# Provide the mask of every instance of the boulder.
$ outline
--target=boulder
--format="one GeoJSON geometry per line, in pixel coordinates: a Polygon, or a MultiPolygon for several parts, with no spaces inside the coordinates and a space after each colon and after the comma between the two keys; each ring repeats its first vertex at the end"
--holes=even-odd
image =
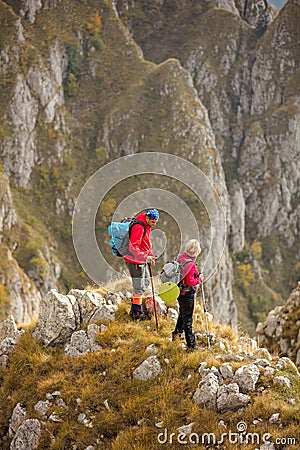
{"type": "Polygon", "coordinates": [[[255,353],[254,357],[255,355],[258,358],[266,359],[270,361],[272,361],[272,357],[269,351],[265,348],[259,348],[255,353]]]}
{"type": "Polygon", "coordinates": [[[20,425],[25,421],[27,413],[25,407],[23,407],[21,403],[18,403],[15,407],[13,411],[12,415],[9,421],[9,430],[8,434],[10,438],[14,437],[15,434],[20,425]]]}
{"type": "Polygon", "coordinates": [[[263,358],[259,358],[254,361],[254,364],[259,367],[269,367],[271,365],[269,361],[269,360],[263,358]]]}
{"type": "Polygon", "coordinates": [[[229,364],[224,364],[224,365],[220,367],[220,372],[224,380],[228,381],[232,381],[233,377],[234,377],[234,373],[231,365],[229,364]]]}
{"type": "Polygon", "coordinates": [[[145,351],[146,353],[152,355],[156,355],[158,353],[158,349],[156,345],[155,344],[151,344],[148,346],[147,347],[145,351]]]}
{"type": "Polygon", "coordinates": [[[32,336],[41,341],[46,345],[63,345],[68,342],[72,334],[76,329],[77,322],[73,308],[73,304],[68,296],[60,294],[56,290],[52,289],[42,299],[40,306],[40,311],[37,326],[32,336]]]}
{"type": "MultiPolygon", "coordinates": [[[[70,341],[72,334],[80,328],[89,324],[100,321],[104,321],[115,320],[115,312],[118,307],[111,302],[107,305],[106,299],[96,292],[83,290],[71,290],[68,295],[62,295],[52,288],[41,301],[37,326],[33,334],[35,338],[41,341],[46,345],[66,345],[70,341]]],[[[72,338],[79,344],[78,338],[81,343],[79,347],[82,348],[84,338],[85,340],[88,347],[92,344],[88,343],[89,337],[80,332],[72,338]]]]}
{"type": "Polygon", "coordinates": [[[219,387],[219,383],[218,379],[216,375],[210,372],[203,376],[193,396],[193,400],[197,405],[204,406],[209,409],[216,409],[217,401],[217,394],[219,387]]]}
{"type": "Polygon", "coordinates": [[[34,407],[34,409],[42,418],[46,419],[47,417],[47,413],[50,407],[51,407],[51,402],[48,400],[44,400],[46,401],[39,400],[34,407]]]}
{"type": "Polygon", "coordinates": [[[10,445],[10,450],[34,450],[38,448],[41,431],[41,422],[36,419],[26,419],[19,427],[10,445]]]}
{"type": "Polygon", "coordinates": [[[173,308],[168,308],[167,317],[170,319],[175,323],[177,322],[178,316],[178,312],[173,308]]]}
{"type": "Polygon", "coordinates": [[[276,368],[280,369],[280,370],[288,368],[288,369],[292,369],[299,377],[300,375],[300,374],[297,367],[293,361],[290,358],[286,357],[281,357],[278,361],[276,365],[276,368]]]}
{"type": "Polygon", "coordinates": [[[22,334],[24,334],[24,330],[18,330],[18,329],[13,316],[11,314],[7,319],[0,323],[0,342],[3,340],[7,338],[11,338],[12,340],[17,341],[22,334]]]}
{"type": "Polygon", "coordinates": [[[260,374],[258,367],[254,364],[249,364],[251,365],[247,365],[243,366],[236,370],[235,374],[233,378],[233,382],[236,383],[243,392],[252,392],[255,390],[255,386],[257,382],[259,377],[259,372],[260,374]]]}
{"type": "Polygon", "coordinates": [[[183,435],[188,436],[192,433],[192,429],[195,423],[196,422],[192,422],[187,425],[182,426],[177,428],[177,429],[180,435],[181,434],[185,434],[183,435]]]}
{"type": "Polygon", "coordinates": [[[75,357],[85,355],[88,353],[102,350],[102,347],[97,343],[95,339],[100,331],[100,327],[94,324],[90,324],[88,328],[87,332],[83,330],[76,331],[72,334],[70,343],[65,348],[65,352],[68,356],[75,357]]]}
{"type": "Polygon", "coordinates": [[[115,320],[115,307],[111,301],[111,299],[107,305],[106,299],[99,294],[95,292],[86,290],[81,290],[73,289],[67,294],[74,296],[76,300],[79,309],[80,315],[80,325],[83,326],[87,325],[88,323],[95,322],[103,320],[115,320]]]}
{"type": "Polygon", "coordinates": [[[219,412],[223,412],[231,410],[236,410],[247,406],[250,401],[250,396],[240,393],[238,384],[234,383],[226,385],[225,384],[220,386],[217,393],[217,409],[219,412]]]}
{"type": "Polygon", "coordinates": [[[144,381],[148,381],[153,379],[157,377],[162,371],[162,368],[159,359],[155,355],[149,357],[138,366],[133,372],[133,378],[136,380],[144,381]]]}
{"type": "Polygon", "coordinates": [[[276,370],[272,367],[269,366],[265,368],[264,371],[264,375],[267,376],[274,376],[275,371],[276,370]]]}
{"type": "MultiPolygon", "coordinates": [[[[155,304],[156,312],[158,316],[162,316],[167,314],[168,309],[163,300],[157,295],[155,295],[155,304]]],[[[154,311],[153,296],[147,296],[144,301],[143,305],[147,313],[151,315],[154,315],[154,311]]]]}
{"type": "Polygon", "coordinates": [[[289,379],[287,377],[281,376],[277,376],[273,378],[275,379],[273,380],[275,385],[280,385],[289,388],[291,387],[291,383],[289,379]]]}
{"type": "Polygon", "coordinates": [[[13,316],[11,314],[7,319],[0,323],[0,366],[6,367],[9,362],[9,356],[13,351],[18,341],[22,334],[24,334],[24,330],[18,330],[18,329],[13,316]]]}
{"type": "Polygon", "coordinates": [[[259,450],[276,450],[274,444],[270,442],[267,442],[263,444],[259,447],[259,450]]]}
{"type": "Polygon", "coordinates": [[[276,423],[280,421],[280,413],[276,413],[272,414],[272,415],[269,420],[270,423],[276,423]]]}

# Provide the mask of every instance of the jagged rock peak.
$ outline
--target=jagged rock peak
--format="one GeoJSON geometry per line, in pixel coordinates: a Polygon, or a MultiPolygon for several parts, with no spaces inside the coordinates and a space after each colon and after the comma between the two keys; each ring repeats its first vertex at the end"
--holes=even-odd
{"type": "Polygon", "coordinates": [[[267,0],[237,0],[236,3],[239,10],[242,18],[251,25],[262,30],[263,31],[269,25],[273,22],[276,17],[278,13],[277,9],[270,4],[267,0]]]}
{"type": "Polygon", "coordinates": [[[298,367],[300,366],[300,351],[299,347],[300,343],[300,322],[299,318],[300,302],[300,282],[298,282],[297,288],[293,290],[285,305],[277,307],[269,313],[265,322],[257,324],[258,343],[274,351],[280,352],[280,354],[285,355],[295,362],[298,367]]]}

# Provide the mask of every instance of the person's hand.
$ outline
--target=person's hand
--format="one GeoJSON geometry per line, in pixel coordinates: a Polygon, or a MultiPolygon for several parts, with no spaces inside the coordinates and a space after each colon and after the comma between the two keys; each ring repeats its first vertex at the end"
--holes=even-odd
{"type": "Polygon", "coordinates": [[[151,267],[154,267],[155,263],[155,257],[153,256],[147,256],[146,262],[148,265],[149,263],[151,267]]]}

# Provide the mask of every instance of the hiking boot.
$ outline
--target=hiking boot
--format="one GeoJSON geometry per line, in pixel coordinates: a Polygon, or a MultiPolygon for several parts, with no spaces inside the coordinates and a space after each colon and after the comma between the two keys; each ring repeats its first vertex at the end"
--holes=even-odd
{"type": "Polygon", "coordinates": [[[130,314],[129,314],[132,320],[139,320],[141,312],[140,314],[140,312],[136,312],[130,311],[130,314]]]}
{"type": "Polygon", "coordinates": [[[141,313],[140,314],[139,320],[151,320],[151,317],[146,313],[143,312],[141,313]]]}

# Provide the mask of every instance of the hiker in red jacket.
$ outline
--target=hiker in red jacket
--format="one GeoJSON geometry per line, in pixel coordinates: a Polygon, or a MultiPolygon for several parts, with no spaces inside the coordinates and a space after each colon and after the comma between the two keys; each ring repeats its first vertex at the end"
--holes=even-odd
{"type": "Polygon", "coordinates": [[[126,265],[129,270],[130,275],[132,279],[133,291],[132,303],[130,315],[134,319],[141,319],[143,320],[148,317],[144,314],[142,306],[142,297],[150,282],[149,263],[152,268],[155,264],[155,258],[151,243],[151,229],[157,222],[159,218],[159,214],[157,210],[153,208],[141,213],[136,217],[136,221],[142,222],[144,225],[137,223],[131,228],[128,251],[124,258],[126,265]]]}
{"type": "Polygon", "coordinates": [[[197,240],[191,239],[186,243],[185,252],[180,254],[176,260],[180,263],[187,260],[182,270],[182,279],[179,284],[180,290],[180,294],[178,298],[179,306],[179,314],[175,329],[172,333],[172,340],[175,340],[177,336],[184,331],[187,347],[187,351],[197,350],[195,336],[192,330],[194,305],[194,300],[197,289],[202,280],[197,267],[195,261],[201,252],[200,244],[197,240]]]}

